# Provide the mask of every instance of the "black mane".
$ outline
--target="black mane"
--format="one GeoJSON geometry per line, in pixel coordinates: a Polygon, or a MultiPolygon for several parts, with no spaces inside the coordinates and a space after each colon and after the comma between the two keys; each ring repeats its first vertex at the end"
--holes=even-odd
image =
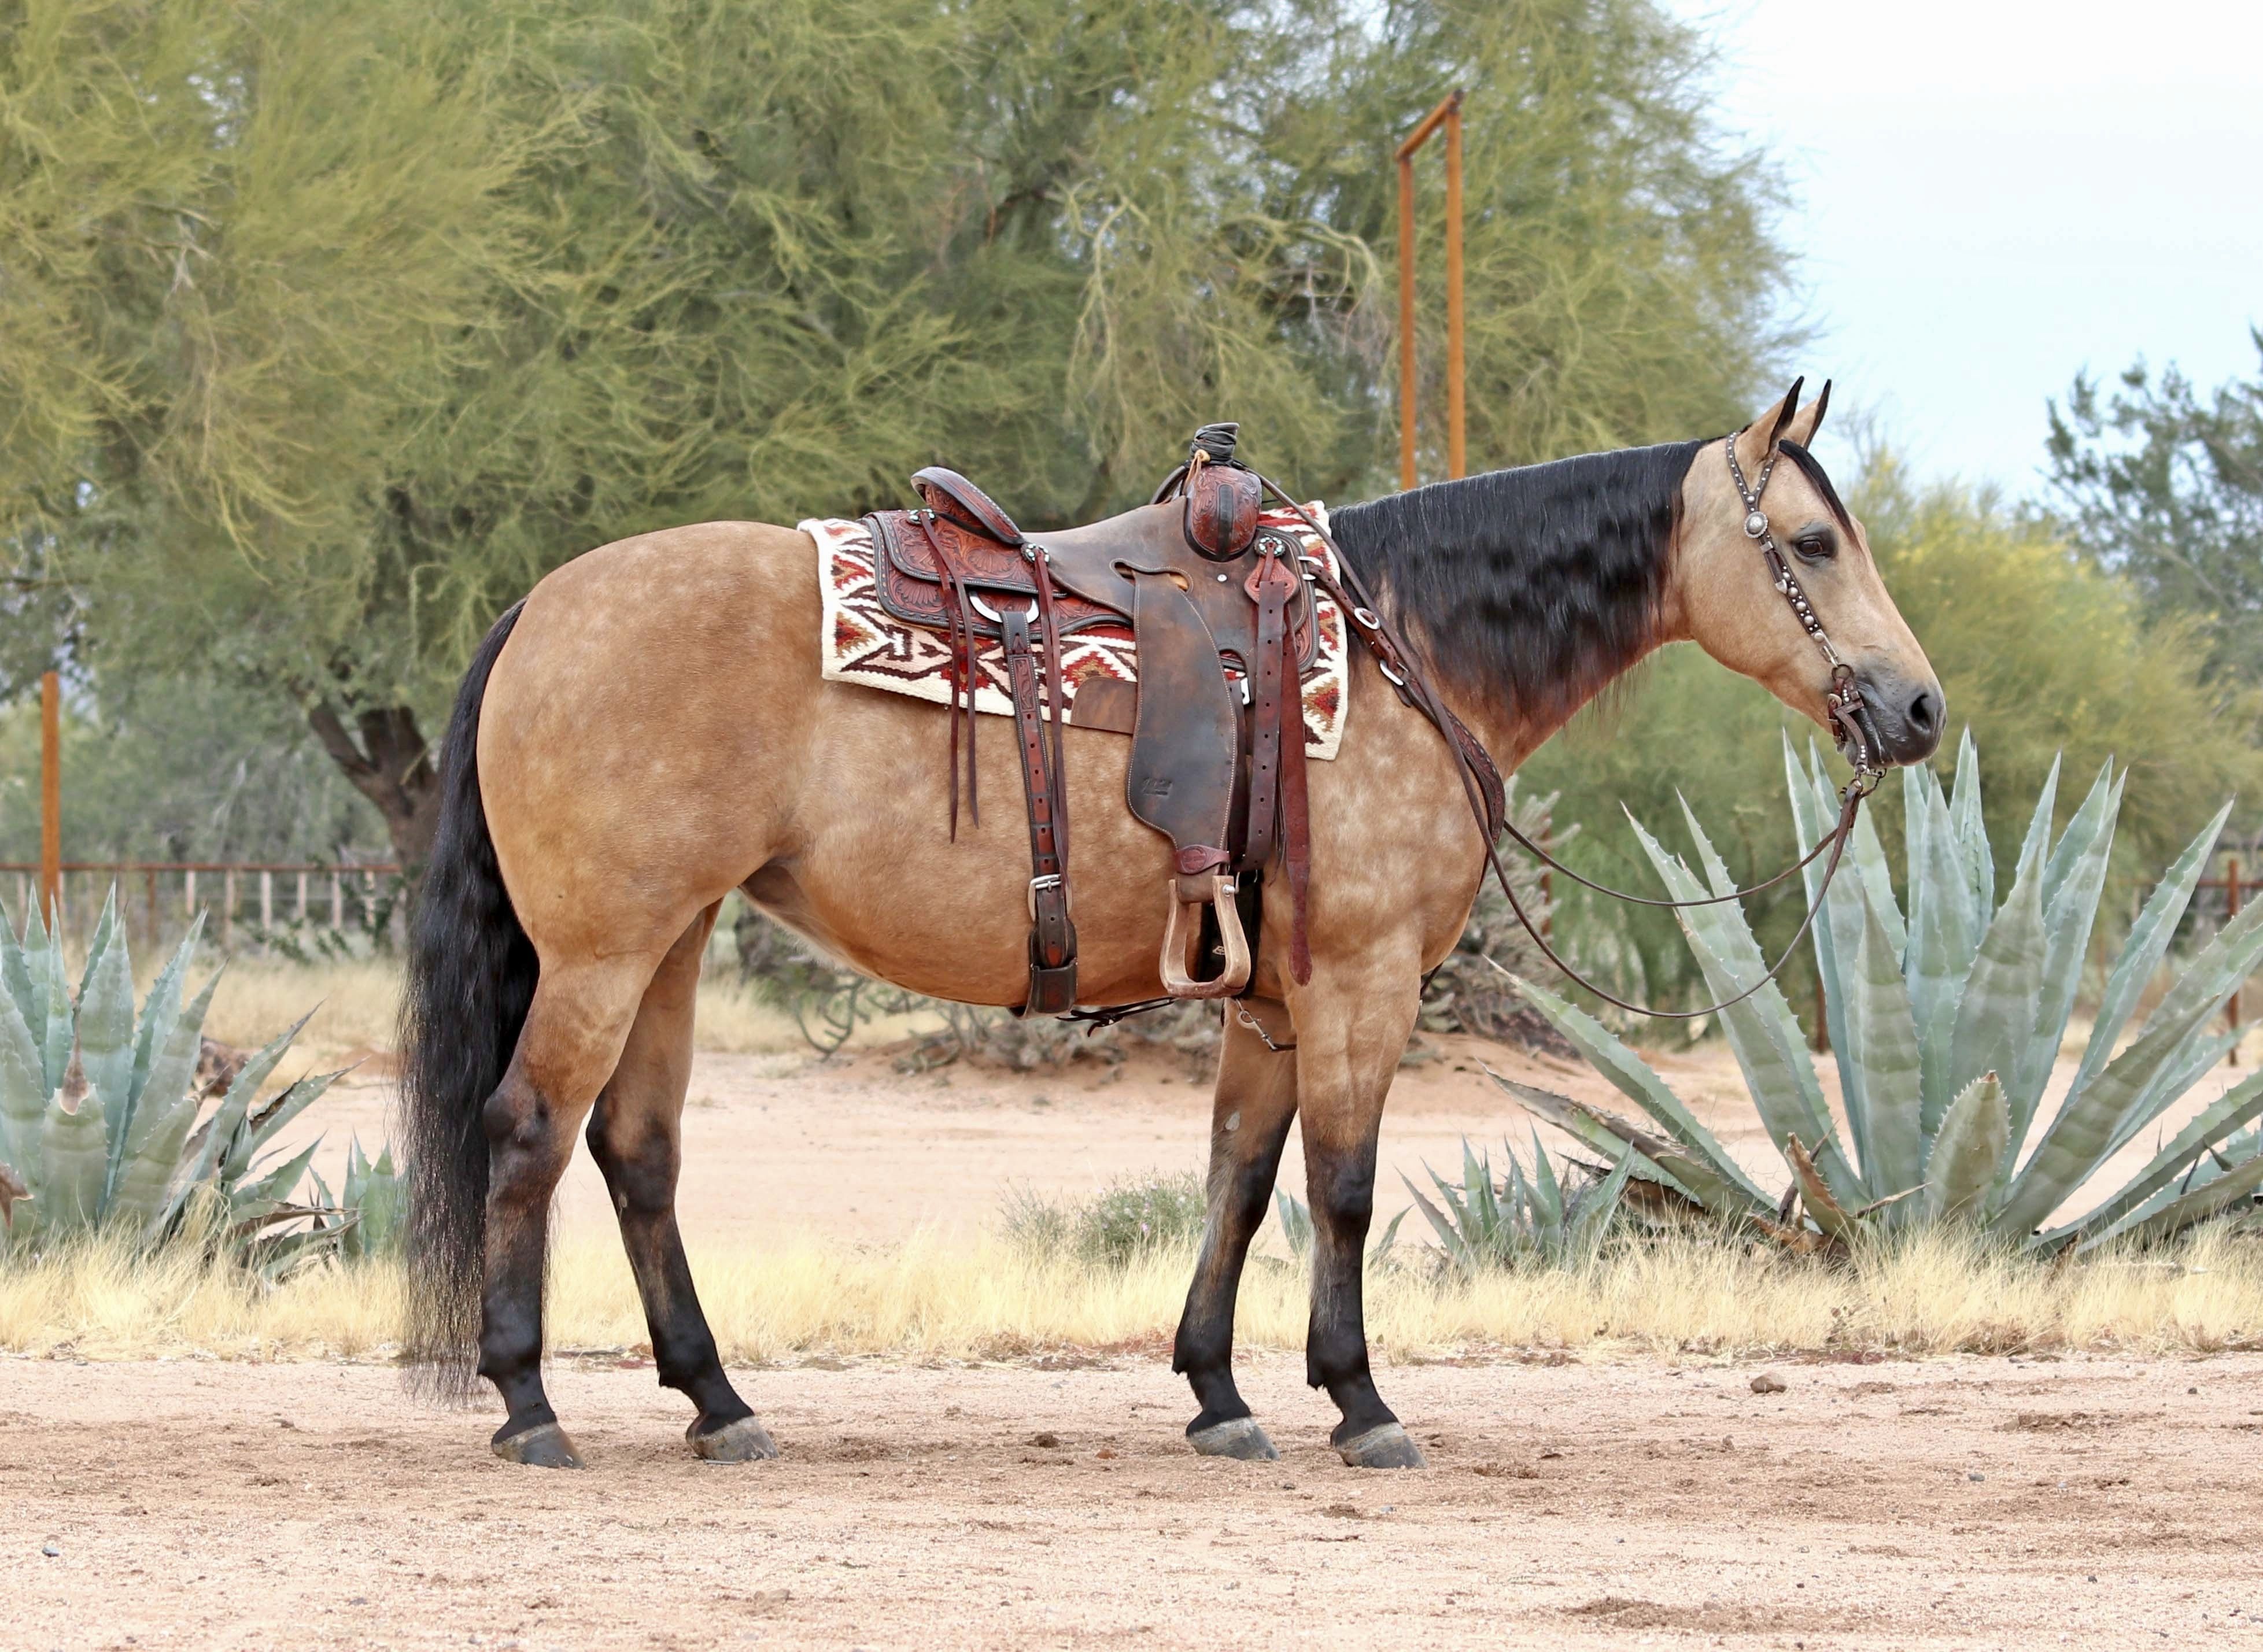
{"type": "Polygon", "coordinates": [[[1639,658],[1652,644],[1681,504],[1681,484],[1702,443],[1688,442],[1587,455],[1423,487],[1333,513],[1333,536],[1388,613],[1413,633],[1411,639],[1445,683],[1528,717],[1551,718],[1567,714],[1639,658]]]}

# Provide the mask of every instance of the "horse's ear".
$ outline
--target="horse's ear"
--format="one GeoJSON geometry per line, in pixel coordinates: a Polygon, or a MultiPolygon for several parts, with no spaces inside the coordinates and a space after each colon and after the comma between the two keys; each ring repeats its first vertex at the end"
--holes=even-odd
{"type": "Polygon", "coordinates": [[[1800,410],[1787,422],[1781,439],[1793,442],[1804,448],[1812,448],[1814,438],[1822,425],[1827,408],[1832,383],[1827,380],[1817,400],[1807,408],[1800,410]]]}
{"type": "Polygon", "coordinates": [[[1759,414],[1736,439],[1737,456],[1748,478],[1757,479],[1757,473],[1784,433],[1798,406],[1798,399],[1804,378],[1796,380],[1783,398],[1759,414]]]}

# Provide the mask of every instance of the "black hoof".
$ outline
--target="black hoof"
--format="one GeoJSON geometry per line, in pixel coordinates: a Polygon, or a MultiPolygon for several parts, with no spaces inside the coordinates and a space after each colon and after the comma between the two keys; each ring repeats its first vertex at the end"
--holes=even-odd
{"type": "Polygon", "coordinates": [[[1279,1453],[1253,1417],[1244,1417],[1218,1423],[1204,1429],[1189,1432],[1189,1442],[1199,1454],[1248,1461],[1277,1461],[1279,1453]]]}
{"type": "Polygon", "coordinates": [[[1392,1422],[1374,1428],[1335,1446],[1343,1461],[1350,1467],[1370,1468],[1421,1468],[1427,1466],[1423,1454],[1399,1422],[1392,1422]]]}
{"type": "Polygon", "coordinates": [[[552,1468],[581,1468],[586,1466],[560,1425],[552,1421],[505,1438],[499,1435],[490,1442],[494,1453],[502,1460],[525,1466],[552,1468]]]}
{"type": "Polygon", "coordinates": [[[755,1418],[748,1416],[708,1432],[701,1432],[698,1420],[686,1430],[686,1438],[698,1457],[712,1462],[734,1463],[776,1459],[779,1454],[775,1442],[755,1418]]]}

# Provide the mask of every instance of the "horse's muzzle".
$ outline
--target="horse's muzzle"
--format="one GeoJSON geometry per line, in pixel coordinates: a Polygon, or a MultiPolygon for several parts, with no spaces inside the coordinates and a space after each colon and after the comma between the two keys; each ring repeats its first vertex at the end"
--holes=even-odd
{"type": "Polygon", "coordinates": [[[1945,697],[1938,682],[1929,678],[1915,682],[1900,675],[1864,670],[1857,673],[1867,733],[1878,757],[1886,763],[1899,766],[1922,762],[1939,748],[1946,725],[1945,697]]]}

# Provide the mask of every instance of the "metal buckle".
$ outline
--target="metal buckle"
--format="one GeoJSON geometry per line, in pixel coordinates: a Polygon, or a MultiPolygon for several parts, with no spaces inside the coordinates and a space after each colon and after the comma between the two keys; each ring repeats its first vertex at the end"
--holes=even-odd
{"type": "Polygon", "coordinates": [[[1406,686],[1406,677],[1393,671],[1388,664],[1378,660],[1377,668],[1384,677],[1396,687],[1402,688],[1406,686]]]}
{"type": "Polygon", "coordinates": [[[1064,877],[1059,873],[1033,876],[1030,881],[1027,894],[1027,905],[1030,922],[1037,923],[1037,895],[1040,889],[1061,889],[1064,885],[1064,877]]]}

